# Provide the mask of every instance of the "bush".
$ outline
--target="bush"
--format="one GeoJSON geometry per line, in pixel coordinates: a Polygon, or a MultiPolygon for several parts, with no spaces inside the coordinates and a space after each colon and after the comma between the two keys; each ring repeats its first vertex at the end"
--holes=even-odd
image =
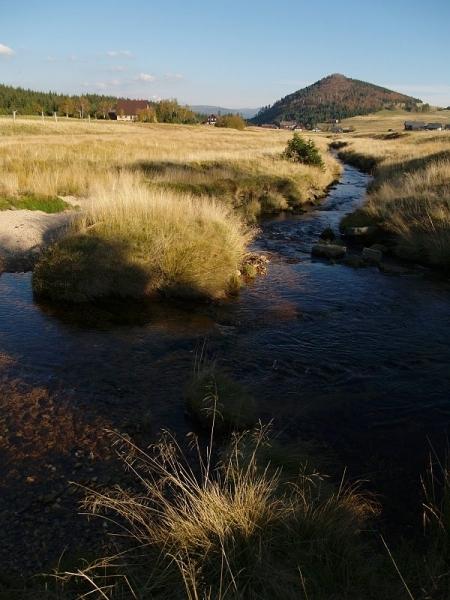
{"type": "Polygon", "coordinates": [[[288,143],[283,155],[287,159],[304,164],[317,167],[324,168],[324,163],[318,149],[312,140],[305,141],[298,133],[294,133],[293,138],[288,143]]]}
{"type": "Polygon", "coordinates": [[[234,282],[252,232],[243,225],[242,221],[225,207],[209,199],[171,193],[166,190],[156,191],[146,186],[134,174],[121,174],[107,184],[99,187],[92,196],[92,206],[84,216],[79,216],[70,235],[53,246],[44,254],[36,267],[33,277],[33,289],[37,294],[55,300],[80,302],[115,296],[122,297],[145,298],[159,293],[184,297],[219,297],[225,295],[234,282]]]}
{"type": "Polygon", "coordinates": [[[244,119],[238,115],[229,114],[227,115],[219,116],[216,122],[216,127],[227,128],[231,128],[239,130],[244,130],[246,126],[246,123],[244,119]]]}
{"type": "Polygon", "coordinates": [[[146,108],[138,111],[138,120],[141,122],[151,123],[155,123],[157,120],[156,115],[156,111],[154,107],[155,106],[149,106],[146,108]]]}
{"type": "Polygon", "coordinates": [[[158,122],[164,123],[187,124],[193,124],[198,122],[197,115],[187,106],[182,106],[175,100],[161,100],[154,105],[156,113],[156,118],[158,122]]]}

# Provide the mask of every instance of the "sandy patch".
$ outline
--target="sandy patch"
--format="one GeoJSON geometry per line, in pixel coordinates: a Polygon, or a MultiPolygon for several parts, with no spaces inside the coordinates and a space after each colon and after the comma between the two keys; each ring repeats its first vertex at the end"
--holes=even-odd
{"type": "Polygon", "coordinates": [[[0,211],[0,269],[11,271],[30,270],[43,250],[51,243],[64,234],[74,215],[72,211],[54,214],[49,214],[39,211],[17,210],[0,211]]]}

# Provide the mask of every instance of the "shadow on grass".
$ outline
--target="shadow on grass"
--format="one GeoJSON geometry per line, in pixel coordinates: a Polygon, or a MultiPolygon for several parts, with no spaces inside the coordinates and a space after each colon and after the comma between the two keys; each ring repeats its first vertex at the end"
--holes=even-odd
{"type": "Polygon", "coordinates": [[[33,290],[37,299],[70,303],[85,303],[102,300],[132,299],[137,301],[147,299],[157,299],[163,297],[183,298],[189,300],[197,300],[205,297],[205,293],[197,287],[193,281],[185,281],[181,278],[177,281],[166,280],[163,273],[150,264],[153,257],[149,257],[149,266],[146,265],[145,256],[139,256],[139,250],[126,240],[113,240],[90,234],[81,233],[68,236],[50,248],[37,265],[33,274],[33,290]]]}
{"type": "Polygon", "coordinates": [[[435,153],[408,160],[400,160],[392,164],[381,164],[377,166],[376,173],[376,178],[373,186],[376,187],[378,181],[382,182],[394,175],[402,175],[406,173],[416,172],[418,170],[422,169],[435,162],[446,161],[450,160],[450,150],[446,150],[435,153]]]}
{"type": "Polygon", "coordinates": [[[153,186],[169,188],[179,192],[220,198],[231,204],[234,208],[241,209],[245,216],[251,219],[256,217],[260,214],[268,214],[298,207],[305,201],[294,179],[277,175],[261,173],[251,168],[251,164],[213,161],[197,162],[182,164],[176,162],[164,161],[160,162],[145,161],[133,164],[133,168],[143,172],[153,186]]]}
{"type": "Polygon", "coordinates": [[[401,175],[419,170],[434,162],[445,161],[450,160],[450,150],[445,150],[432,154],[408,160],[399,160],[392,164],[385,164],[375,157],[368,155],[350,149],[348,150],[341,150],[337,153],[340,159],[364,172],[375,175],[375,179],[368,188],[374,189],[393,175],[401,175]]]}

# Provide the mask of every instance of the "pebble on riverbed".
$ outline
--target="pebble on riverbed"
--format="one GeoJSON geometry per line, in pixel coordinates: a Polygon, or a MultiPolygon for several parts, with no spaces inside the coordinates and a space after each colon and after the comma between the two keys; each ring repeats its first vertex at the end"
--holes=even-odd
{"type": "Polygon", "coordinates": [[[362,252],[362,256],[363,260],[369,264],[379,265],[383,258],[383,252],[379,248],[373,247],[364,247],[362,252]]]}
{"type": "Polygon", "coordinates": [[[344,257],[348,249],[344,246],[336,244],[318,243],[313,245],[311,253],[314,256],[331,259],[341,258],[344,257]]]}
{"type": "Polygon", "coordinates": [[[377,226],[361,226],[359,227],[345,227],[342,234],[346,237],[355,238],[362,238],[374,235],[377,231],[377,226]]]}

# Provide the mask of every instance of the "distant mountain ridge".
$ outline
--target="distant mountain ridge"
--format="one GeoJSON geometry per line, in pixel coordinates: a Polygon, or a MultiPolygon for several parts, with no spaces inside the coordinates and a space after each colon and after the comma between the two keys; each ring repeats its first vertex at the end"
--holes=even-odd
{"type": "Polygon", "coordinates": [[[308,125],[312,125],[330,120],[347,118],[358,115],[368,114],[389,106],[403,105],[411,106],[421,102],[420,100],[392,90],[366,82],[349,78],[340,74],[332,74],[311,85],[286,96],[270,106],[262,108],[252,120],[254,124],[274,123],[286,120],[296,121],[308,125]]]}
{"type": "Polygon", "coordinates": [[[191,110],[198,113],[203,114],[219,114],[219,113],[223,115],[228,114],[237,114],[241,115],[246,119],[250,119],[256,115],[260,109],[258,108],[242,108],[234,109],[226,108],[218,106],[210,105],[190,105],[191,110]]]}

